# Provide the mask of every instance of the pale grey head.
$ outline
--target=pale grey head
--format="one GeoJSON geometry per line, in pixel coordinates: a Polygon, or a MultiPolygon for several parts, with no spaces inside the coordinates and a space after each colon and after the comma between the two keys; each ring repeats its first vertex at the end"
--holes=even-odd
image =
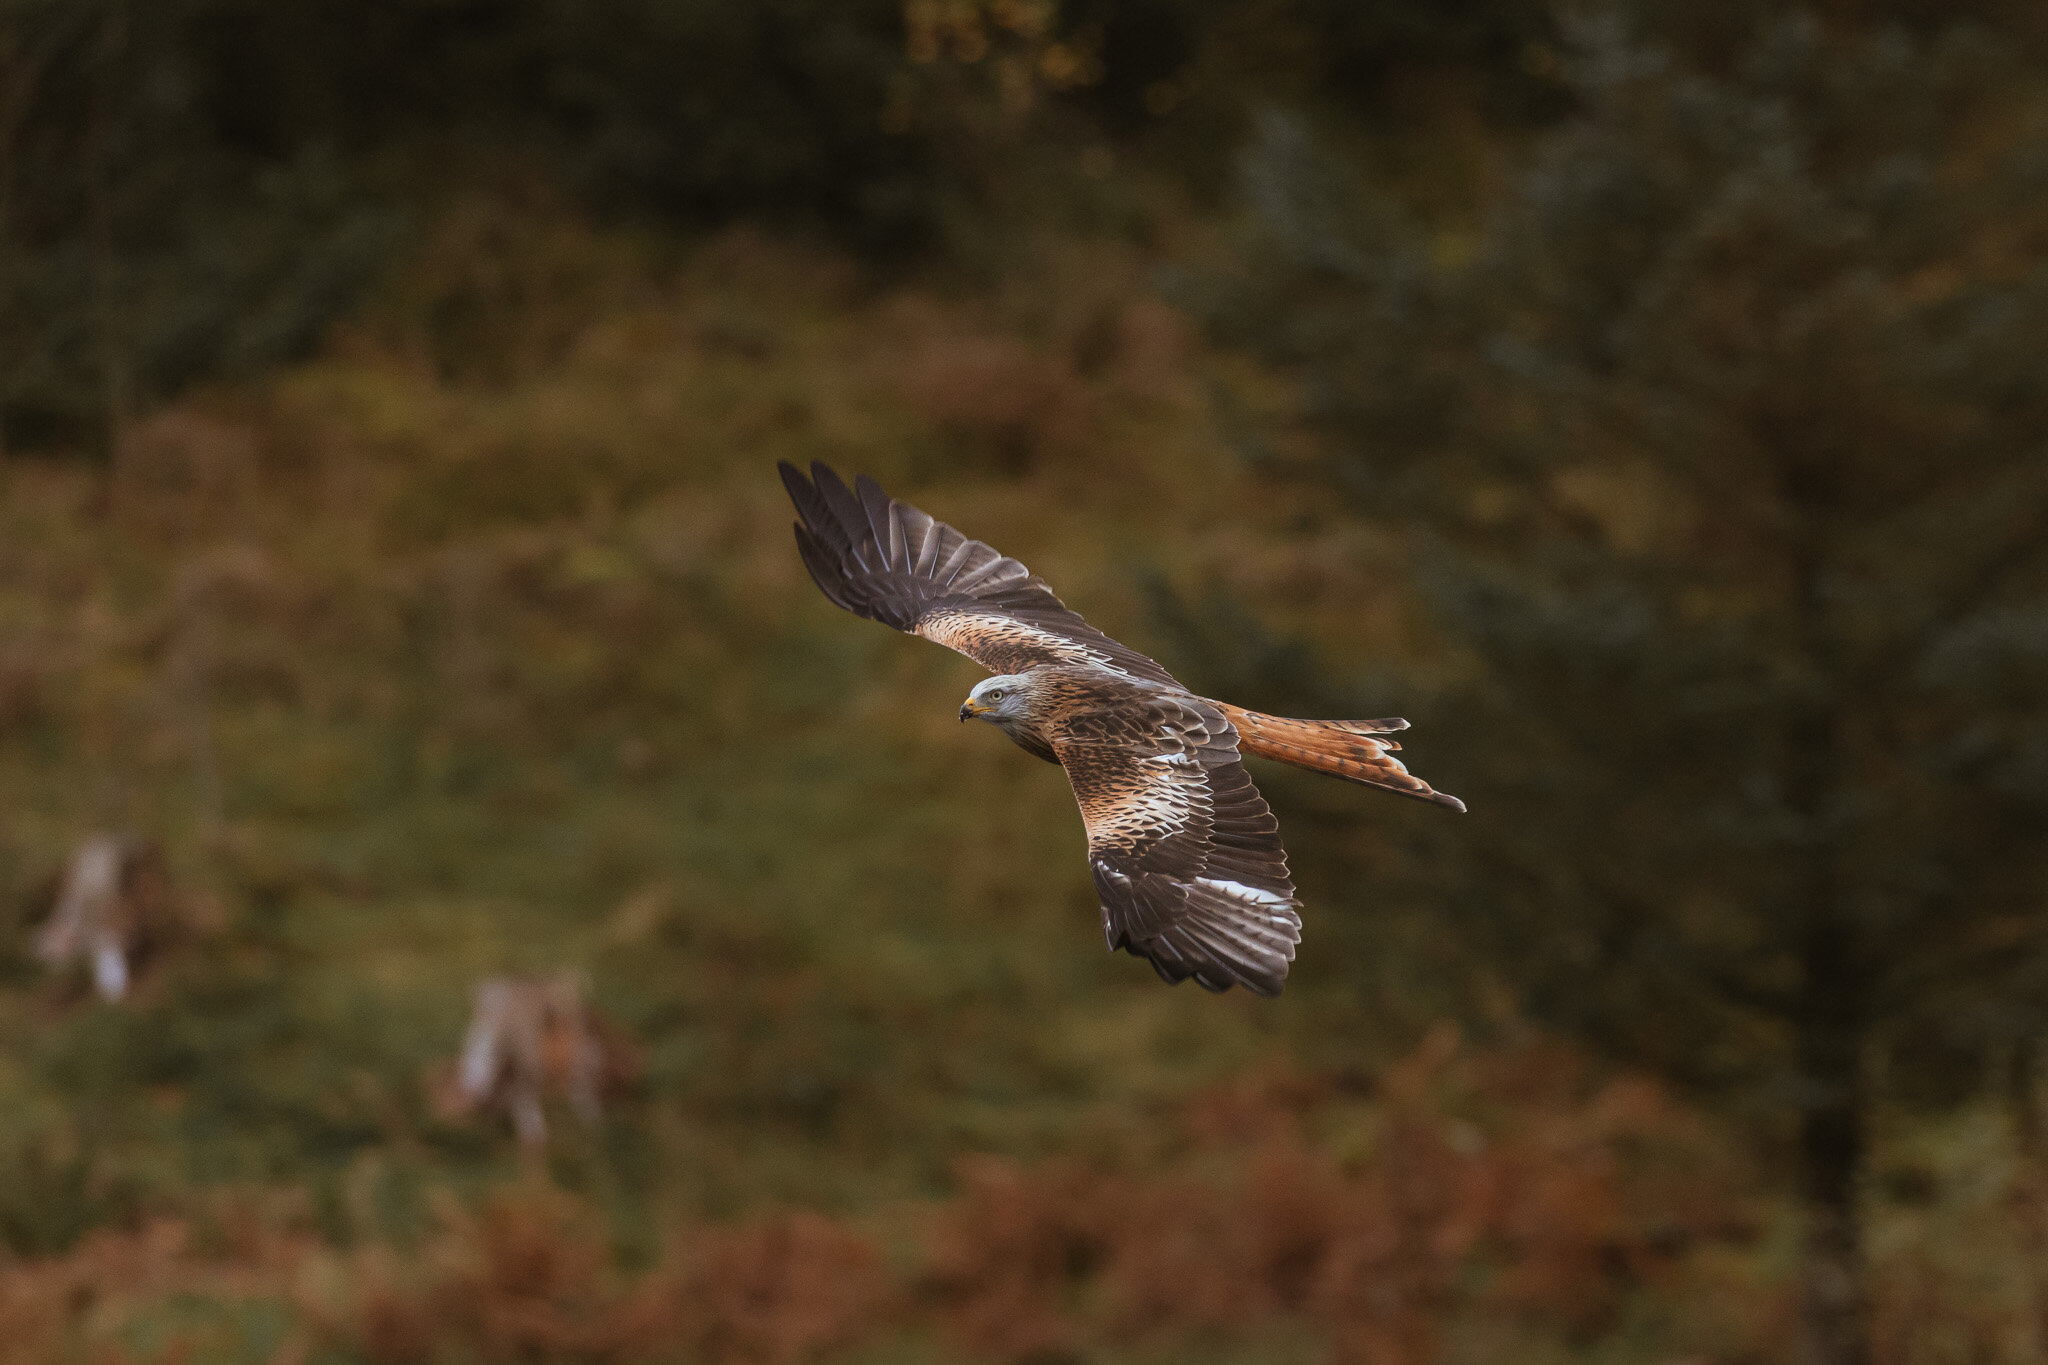
{"type": "Polygon", "coordinates": [[[974,687],[960,709],[960,720],[980,719],[1008,729],[1025,722],[1031,682],[1026,676],[1012,674],[986,678],[974,687]]]}

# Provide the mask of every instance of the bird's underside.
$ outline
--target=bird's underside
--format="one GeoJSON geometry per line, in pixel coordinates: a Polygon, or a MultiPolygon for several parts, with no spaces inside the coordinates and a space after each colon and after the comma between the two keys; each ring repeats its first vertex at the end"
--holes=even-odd
{"type": "Polygon", "coordinates": [[[1216,992],[1237,984],[1268,997],[1279,992],[1300,937],[1299,908],[1274,818],[1240,762],[1240,750],[1460,810],[1464,805],[1407,772],[1387,735],[1407,727],[1401,719],[1337,722],[1271,717],[1195,696],[1155,662],[1087,625],[1020,563],[889,496],[864,475],[850,489],[830,468],[814,463],[810,479],[784,462],[780,471],[801,519],[794,530],[804,562],[826,597],[851,612],[952,647],[999,675],[976,690],[1000,704],[962,710],[994,721],[1022,746],[1066,770],[1086,825],[1090,863],[1110,946],[1144,957],[1170,983],[1190,979],[1216,992]]]}

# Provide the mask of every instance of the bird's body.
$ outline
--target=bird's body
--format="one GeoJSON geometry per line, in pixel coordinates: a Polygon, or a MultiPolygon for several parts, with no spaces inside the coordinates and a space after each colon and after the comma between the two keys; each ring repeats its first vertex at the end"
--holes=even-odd
{"type": "Polygon", "coordinates": [[[959,714],[995,724],[1023,749],[1066,770],[1087,827],[1090,863],[1110,945],[1146,958],[1167,981],[1193,980],[1214,991],[1240,984],[1262,995],[1278,994],[1300,938],[1299,910],[1274,818],[1242,766],[1239,749],[1461,810],[1456,798],[1437,793],[1389,755],[1400,746],[1383,736],[1407,727],[1403,720],[1332,722],[1275,718],[1194,695],[1155,662],[1088,626],[1020,563],[889,496],[863,475],[851,490],[828,468],[815,464],[810,480],[785,463],[781,473],[802,519],[795,530],[804,561],[827,598],[855,613],[950,646],[996,672],[975,687],[959,714]]]}

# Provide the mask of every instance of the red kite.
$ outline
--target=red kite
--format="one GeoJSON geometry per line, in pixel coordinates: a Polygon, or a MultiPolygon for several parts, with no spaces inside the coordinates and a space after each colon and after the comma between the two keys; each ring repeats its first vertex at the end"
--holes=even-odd
{"type": "Polygon", "coordinates": [[[1406,720],[1322,721],[1273,717],[1194,695],[1160,665],[1089,626],[1021,563],[888,495],[863,474],[849,487],[829,467],[814,463],[810,480],[785,462],[780,471],[801,519],[794,529],[803,561],[827,598],[848,611],[951,647],[997,674],[974,686],[959,715],[992,723],[1028,752],[1065,768],[1086,825],[1090,863],[1110,946],[1144,958],[1171,984],[1191,978],[1213,992],[1238,984],[1263,997],[1279,993],[1300,936],[1299,906],[1273,816],[1239,760],[1245,752],[1463,811],[1463,803],[1415,777],[1390,753],[1400,746],[1383,736],[1407,728],[1406,720]]]}

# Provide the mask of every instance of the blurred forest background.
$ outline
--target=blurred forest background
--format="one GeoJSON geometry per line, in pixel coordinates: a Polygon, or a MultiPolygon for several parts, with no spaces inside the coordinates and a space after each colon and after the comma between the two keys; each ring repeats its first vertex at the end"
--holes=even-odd
{"type": "Polygon", "coordinates": [[[2034,0],[1585,0],[0,0],[0,1362],[1772,1362],[2030,1365],[2048,1358],[2048,1143],[2038,1094],[2048,988],[2048,13],[2034,0]],[[1301,960],[1278,1002],[1174,990],[1100,948],[1078,817],[1059,775],[953,716],[973,666],[832,610],[803,576],[774,461],[856,470],[1031,564],[1075,607],[1210,694],[1281,714],[1413,718],[1410,760],[1470,817],[1262,766],[1309,909],[1301,960]],[[463,1098],[458,1058],[480,981],[553,980],[606,1074],[546,1097],[545,1131],[463,1098]],[[102,831],[131,842],[132,981],[104,1000],[49,926],[73,849],[102,831]]]}

